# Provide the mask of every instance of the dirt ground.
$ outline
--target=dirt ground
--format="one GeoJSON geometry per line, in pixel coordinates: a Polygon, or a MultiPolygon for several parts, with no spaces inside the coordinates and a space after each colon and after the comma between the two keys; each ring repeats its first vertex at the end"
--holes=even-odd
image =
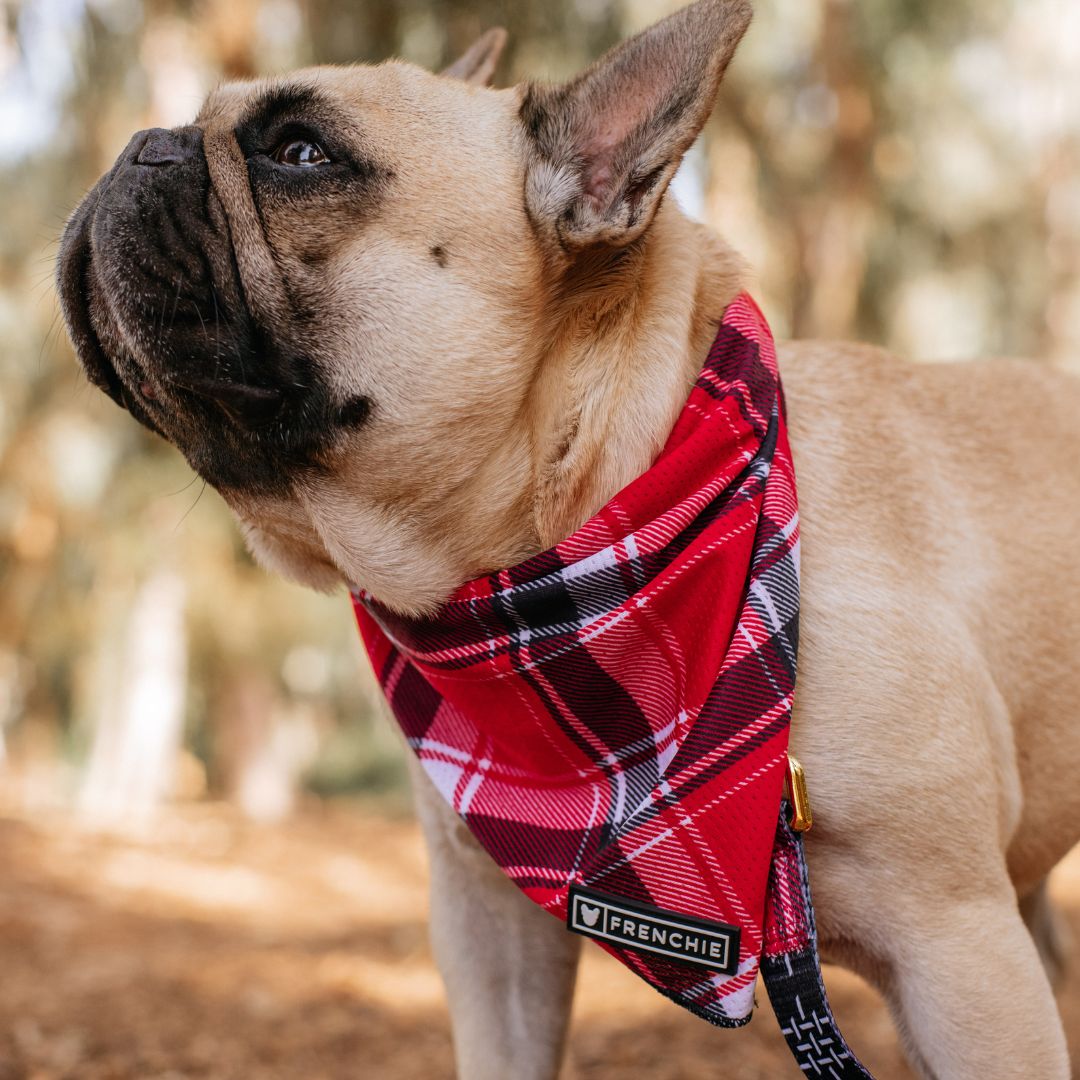
{"type": "MultiPolygon", "coordinates": [[[[413,823],[340,807],[309,814],[283,827],[261,828],[240,822],[226,807],[204,806],[171,811],[144,838],[95,836],[76,830],[69,820],[0,818],[0,1080],[451,1080],[449,1028],[425,935],[425,867],[421,842],[413,823]]],[[[570,1057],[579,1080],[667,1080],[784,1078],[797,1075],[765,1002],[748,1029],[717,1031],[661,998],[598,950],[587,945],[575,1013],[570,1057]]],[[[880,1080],[909,1079],[881,1001],[868,988],[842,971],[827,972],[834,1006],[849,1039],[880,1080]]],[[[1080,932],[1080,857],[1074,856],[1058,873],[1054,891],[1080,932]]],[[[1080,971],[1070,978],[1061,995],[1067,1023],[1080,1052],[1080,971]]]]}

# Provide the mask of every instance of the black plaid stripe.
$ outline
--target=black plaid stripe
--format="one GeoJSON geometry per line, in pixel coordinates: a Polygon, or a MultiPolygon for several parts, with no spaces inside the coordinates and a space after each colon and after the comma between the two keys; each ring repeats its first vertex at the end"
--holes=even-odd
{"type": "Polygon", "coordinates": [[[640,829],[647,823],[711,782],[744,758],[777,737],[790,723],[790,713],[784,712],[761,728],[755,735],[743,739],[726,754],[718,756],[703,767],[700,763],[703,755],[725,740],[707,727],[702,728],[700,718],[692,729],[698,753],[697,758],[684,757],[685,742],[667,772],[666,777],[669,790],[662,792],[657,791],[649,801],[640,804],[634,813],[625,820],[619,830],[619,835],[640,829]]]}
{"type": "MultiPolygon", "coordinates": [[[[562,639],[531,641],[531,628],[518,603],[520,588],[494,595],[492,609],[506,631],[518,630],[509,640],[508,650],[516,671],[532,689],[557,726],[587,760],[596,761],[607,783],[613,806],[619,786],[626,788],[629,805],[636,805],[656,783],[657,776],[651,726],[636,700],[622,684],[605,670],[585,647],[564,648],[562,639]],[[575,717],[590,717],[588,735],[566,719],[567,711],[575,717]],[[533,663],[544,663],[543,677],[532,670],[533,663]],[[604,752],[598,756],[595,743],[599,742],[604,752]],[[528,641],[523,640],[522,630],[528,634],[528,641]]],[[[583,594],[588,604],[602,595],[595,590],[578,588],[581,578],[564,573],[548,578],[547,600],[560,612],[558,618],[582,622],[580,608],[583,594]]],[[[604,568],[601,577],[616,596],[627,596],[613,566],[604,568]]],[[[606,820],[601,827],[605,840],[615,823],[606,820]]]]}
{"type": "Polygon", "coordinates": [[[556,888],[567,884],[565,868],[590,857],[603,847],[607,822],[599,822],[592,828],[570,829],[516,822],[510,823],[504,818],[491,816],[483,813],[467,813],[466,818],[470,829],[485,848],[503,866],[534,868],[534,873],[515,871],[514,880],[519,887],[556,888]]]}
{"type": "Polygon", "coordinates": [[[422,675],[413,664],[405,664],[391,697],[391,706],[407,736],[421,739],[427,732],[434,719],[443,699],[439,693],[422,675]]]}
{"type": "Polygon", "coordinates": [[[765,424],[761,419],[769,417],[777,390],[776,376],[762,360],[760,345],[747,339],[735,328],[726,324],[721,327],[703,372],[695,386],[716,400],[733,399],[737,402],[745,420],[759,437],[764,433],[765,424]],[[740,384],[744,384],[749,392],[749,409],[740,384]]]}

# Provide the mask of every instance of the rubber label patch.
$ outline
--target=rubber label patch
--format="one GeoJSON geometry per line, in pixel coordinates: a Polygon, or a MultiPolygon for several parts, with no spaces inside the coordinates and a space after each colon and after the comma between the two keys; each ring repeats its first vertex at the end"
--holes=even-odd
{"type": "Polygon", "coordinates": [[[570,886],[567,925],[571,931],[627,949],[663,956],[675,961],[730,975],[737,971],[739,951],[739,931],[736,927],[678,914],[633,901],[625,900],[578,886],[570,886]]]}

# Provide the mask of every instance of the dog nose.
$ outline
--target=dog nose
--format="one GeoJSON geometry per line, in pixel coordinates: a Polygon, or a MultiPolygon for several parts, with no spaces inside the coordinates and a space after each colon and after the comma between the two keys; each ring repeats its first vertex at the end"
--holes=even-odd
{"type": "Polygon", "coordinates": [[[145,134],[145,140],[136,158],[138,164],[153,166],[164,166],[185,163],[193,158],[201,137],[200,129],[191,127],[172,130],[157,128],[149,129],[145,134]]]}

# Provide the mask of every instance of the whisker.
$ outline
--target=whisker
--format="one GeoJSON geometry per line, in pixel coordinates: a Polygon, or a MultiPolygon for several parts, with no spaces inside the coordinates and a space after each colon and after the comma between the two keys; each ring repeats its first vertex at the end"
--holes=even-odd
{"type": "Polygon", "coordinates": [[[175,491],[168,493],[161,497],[166,498],[173,497],[182,493],[187,490],[199,479],[198,474],[193,474],[187,483],[175,491]]]}
{"type": "Polygon", "coordinates": [[[207,485],[204,479],[202,485],[197,496],[188,509],[175,526],[173,531],[176,532],[198,504],[202,497],[207,485]]]}
{"type": "MultiPolygon", "coordinates": [[[[169,328],[171,330],[175,322],[181,292],[184,281],[184,276],[182,273],[178,279],[177,290],[170,319],[169,328]]],[[[161,335],[159,333],[159,342],[164,333],[164,309],[161,335]]],[[[198,309],[196,304],[196,311],[198,314],[198,309]]]]}
{"type": "Polygon", "coordinates": [[[210,282],[210,292],[214,310],[215,330],[214,361],[214,375],[216,379],[220,376],[220,349],[219,345],[220,337],[220,313],[216,290],[212,281],[210,282]]]}
{"type": "Polygon", "coordinates": [[[42,368],[44,359],[55,343],[54,336],[58,337],[60,329],[60,313],[58,309],[53,315],[48,330],[41,343],[37,358],[37,367],[39,374],[42,368]]]}

